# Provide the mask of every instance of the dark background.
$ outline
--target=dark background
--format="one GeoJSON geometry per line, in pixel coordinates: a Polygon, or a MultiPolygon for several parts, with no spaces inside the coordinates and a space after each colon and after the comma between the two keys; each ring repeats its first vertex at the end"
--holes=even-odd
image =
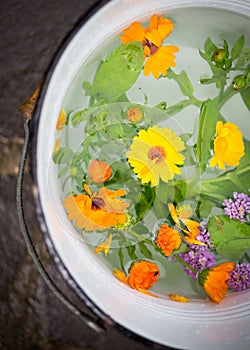
{"type": "MultiPolygon", "coordinates": [[[[0,281],[0,323],[0,348],[5,350],[9,349],[44,350],[63,349],[61,350],[114,349],[124,350],[129,349],[145,350],[152,348],[141,344],[112,329],[102,335],[97,335],[63,305],[49,289],[38,272],[27,250],[20,230],[16,208],[15,192],[18,164],[24,136],[23,125],[25,118],[18,113],[18,106],[24,102],[31,94],[38,84],[51,59],[64,38],[87,9],[98,1],[91,0],[2,0],[0,7],[0,143],[1,150],[0,157],[0,259],[1,266],[0,281]]],[[[27,167],[23,192],[25,207],[26,218],[36,246],[51,276],[57,283],[60,289],[66,293],[80,307],[84,310],[84,306],[67,286],[48,254],[36,219],[29,172],[27,167]]]]}

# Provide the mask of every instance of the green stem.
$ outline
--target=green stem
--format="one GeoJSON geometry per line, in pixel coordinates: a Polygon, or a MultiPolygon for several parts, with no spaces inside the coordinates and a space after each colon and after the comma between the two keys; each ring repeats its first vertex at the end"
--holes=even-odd
{"type": "Polygon", "coordinates": [[[149,239],[146,238],[142,236],[136,232],[131,230],[129,230],[128,233],[132,236],[140,240],[141,241],[143,241],[154,247],[155,247],[154,243],[149,239]]]}
{"type": "Polygon", "coordinates": [[[177,255],[173,255],[174,259],[175,259],[183,265],[192,271],[192,272],[197,273],[199,272],[191,266],[186,262],[179,256],[177,255]]]}
{"type": "Polygon", "coordinates": [[[225,103],[233,96],[238,92],[238,91],[234,89],[232,85],[230,85],[225,91],[223,95],[221,96],[222,95],[218,96],[220,97],[214,98],[218,100],[218,110],[220,110],[225,103]]]}
{"type": "MultiPolygon", "coordinates": [[[[215,178],[213,178],[205,179],[201,180],[201,184],[205,184],[207,183],[209,184],[214,183],[218,183],[222,181],[225,181],[227,179],[231,180],[231,178],[226,174],[215,178]]],[[[237,176],[242,174],[250,170],[250,165],[247,166],[239,170],[237,170],[237,176]]]]}

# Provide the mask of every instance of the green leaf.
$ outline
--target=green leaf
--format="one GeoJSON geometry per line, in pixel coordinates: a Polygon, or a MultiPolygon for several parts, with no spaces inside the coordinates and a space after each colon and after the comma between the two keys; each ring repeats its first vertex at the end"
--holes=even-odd
{"type": "Polygon", "coordinates": [[[119,99],[134,83],[137,79],[140,73],[143,66],[144,58],[143,48],[140,42],[132,42],[120,46],[111,53],[107,60],[103,62],[96,74],[94,80],[92,88],[90,88],[88,92],[92,95],[100,94],[102,97],[108,101],[113,102],[119,99]]]}
{"type": "Polygon", "coordinates": [[[231,53],[231,57],[232,61],[238,58],[242,52],[243,48],[244,48],[245,40],[244,35],[241,35],[236,41],[232,48],[231,53]]]}
{"type": "Polygon", "coordinates": [[[245,105],[250,112],[250,87],[247,87],[249,88],[243,90],[243,91],[240,92],[241,97],[245,105]]]}
{"type": "Polygon", "coordinates": [[[144,216],[147,211],[151,209],[154,203],[155,197],[155,189],[145,185],[143,190],[141,193],[141,197],[137,204],[136,202],[135,208],[137,217],[137,221],[140,221],[144,216]]]}
{"type": "Polygon", "coordinates": [[[202,218],[208,217],[212,209],[215,205],[213,202],[208,200],[207,198],[205,199],[201,197],[199,202],[199,216],[202,218]]]}
{"type": "Polygon", "coordinates": [[[184,95],[190,97],[193,95],[194,90],[190,80],[185,71],[183,71],[179,74],[176,74],[174,71],[170,70],[169,70],[167,75],[166,77],[170,79],[174,79],[178,84],[183,94],[184,95]]]}
{"type": "Polygon", "coordinates": [[[128,254],[131,260],[136,260],[138,258],[136,254],[135,255],[136,246],[134,245],[130,245],[126,247],[128,254]]]}
{"type": "Polygon", "coordinates": [[[141,242],[138,244],[139,246],[140,251],[146,258],[151,259],[153,258],[152,255],[151,251],[149,250],[143,242],[141,242]]]}
{"type": "Polygon", "coordinates": [[[58,173],[58,178],[64,177],[66,174],[69,174],[69,167],[68,166],[64,166],[63,169],[62,167],[58,173]]]}
{"type": "Polygon", "coordinates": [[[193,103],[189,100],[183,100],[176,103],[177,104],[167,107],[166,113],[167,112],[169,116],[173,116],[175,114],[179,112],[185,108],[191,105],[193,103]]]}
{"type": "Polygon", "coordinates": [[[215,101],[209,99],[204,102],[201,108],[199,126],[198,132],[197,147],[197,159],[200,165],[201,172],[204,172],[206,168],[208,160],[210,156],[210,144],[215,135],[216,125],[219,115],[216,105],[215,101]]]}
{"type": "Polygon", "coordinates": [[[121,270],[125,273],[124,260],[123,248],[119,248],[118,253],[118,255],[119,257],[121,270]]]}
{"type": "Polygon", "coordinates": [[[217,251],[223,258],[235,260],[236,259],[240,259],[241,257],[250,246],[250,225],[242,222],[236,219],[231,219],[227,216],[223,215],[211,217],[208,223],[208,230],[210,234],[213,244],[217,251]]]}
{"type": "Polygon", "coordinates": [[[64,147],[63,147],[58,150],[58,151],[53,154],[53,161],[57,164],[65,164],[70,163],[72,159],[74,154],[72,150],[68,148],[64,147]]]}
{"type": "Polygon", "coordinates": [[[240,69],[241,69],[249,62],[250,56],[250,48],[246,48],[244,49],[243,49],[238,58],[237,62],[234,67],[235,70],[240,69]]]}
{"type": "Polygon", "coordinates": [[[213,42],[211,39],[211,38],[208,37],[205,42],[204,44],[204,48],[205,52],[208,56],[212,56],[214,53],[218,48],[213,42]]]}

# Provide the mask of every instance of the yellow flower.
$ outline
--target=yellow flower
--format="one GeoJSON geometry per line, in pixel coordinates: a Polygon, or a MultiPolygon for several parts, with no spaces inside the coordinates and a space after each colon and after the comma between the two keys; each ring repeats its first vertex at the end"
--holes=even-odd
{"type": "Polygon", "coordinates": [[[59,116],[58,117],[56,125],[56,129],[58,130],[62,130],[64,128],[66,121],[66,113],[64,109],[62,109],[59,116]]]}
{"type": "Polygon", "coordinates": [[[125,29],[123,34],[120,35],[123,44],[133,41],[139,41],[142,43],[144,50],[144,54],[147,59],[144,68],[144,73],[147,77],[150,73],[157,79],[161,74],[165,76],[169,67],[175,67],[175,57],[174,53],[179,50],[177,46],[162,46],[162,44],[165,39],[172,31],[174,26],[173,22],[168,19],[161,17],[163,16],[158,17],[154,14],[150,19],[150,25],[144,29],[142,25],[138,22],[132,23],[129,28],[125,29]]]}
{"type": "Polygon", "coordinates": [[[157,296],[147,291],[151,287],[152,287],[154,283],[158,281],[158,278],[160,274],[160,271],[158,267],[155,263],[144,260],[140,260],[133,263],[130,268],[128,277],[121,271],[117,269],[113,272],[116,277],[122,282],[129,285],[130,287],[150,296],[157,297],[157,296]]]}
{"type": "Polygon", "coordinates": [[[88,168],[87,172],[90,176],[93,181],[97,183],[105,182],[110,178],[112,174],[112,170],[109,164],[105,162],[97,160],[92,160],[88,168]]]}
{"type": "Polygon", "coordinates": [[[202,272],[199,277],[199,282],[202,286],[210,298],[210,299],[216,303],[220,303],[224,298],[228,290],[228,286],[226,282],[229,279],[230,275],[229,276],[230,271],[234,269],[236,263],[232,262],[227,262],[216,266],[210,269],[207,269],[202,272]]]}
{"type": "Polygon", "coordinates": [[[177,294],[170,294],[168,295],[171,300],[173,301],[185,303],[190,301],[191,300],[185,297],[177,294]]]}
{"type": "Polygon", "coordinates": [[[98,246],[95,250],[94,253],[97,254],[102,251],[104,251],[105,256],[107,255],[110,249],[110,247],[112,240],[112,234],[109,234],[108,238],[99,245],[98,246]]]}
{"type": "Polygon", "coordinates": [[[92,193],[86,184],[84,187],[87,194],[78,194],[80,195],[66,197],[64,201],[64,206],[67,210],[69,220],[75,220],[75,223],[78,227],[83,228],[88,231],[99,230],[103,230],[112,226],[116,226],[118,224],[122,224],[126,221],[127,217],[124,211],[128,206],[128,203],[122,200],[115,199],[116,197],[123,196],[127,193],[124,190],[111,191],[104,187],[101,188],[98,193],[92,193]]]}
{"type": "Polygon", "coordinates": [[[244,154],[244,149],[243,136],[241,132],[235,124],[227,122],[223,125],[223,121],[218,121],[216,125],[216,136],[214,140],[214,155],[210,161],[210,166],[214,168],[217,164],[220,169],[224,170],[226,169],[225,164],[231,166],[235,166],[239,165],[240,160],[244,154]]]}
{"type": "Polygon", "coordinates": [[[167,256],[171,255],[174,250],[179,248],[181,244],[181,236],[179,231],[178,231],[174,228],[172,228],[165,224],[162,224],[157,234],[156,243],[158,246],[162,251],[165,256],[167,256]]]}
{"type": "Polygon", "coordinates": [[[134,171],[144,184],[151,182],[152,186],[157,186],[160,180],[167,182],[173,179],[174,174],[180,174],[181,170],[175,165],[182,165],[185,158],[182,154],[178,153],[185,149],[184,143],[170,128],[161,128],[158,126],[154,126],[146,130],[141,130],[137,136],[135,136],[128,152],[126,154],[129,163],[134,169],[134,171]]]}

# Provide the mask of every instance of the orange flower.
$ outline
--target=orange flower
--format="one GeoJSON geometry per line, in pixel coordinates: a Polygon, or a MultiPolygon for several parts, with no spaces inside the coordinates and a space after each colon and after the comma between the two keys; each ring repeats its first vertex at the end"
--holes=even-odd
{"type": "Polygon", "coordinates": [[[122,200],[116,199],[116,197],[123,196],[127,193],[123,190],[111,191],[104,187],[102,187],[98,193],[92,194],[88,186],[86,184],[84,188],[87,194],[78,194],[80,195],[66,197],[64,201],[64,206],[68,212],[68,218],[71,220],[75,220],[75,225],[88,231],[99,230],[103,230],[119,224],[123,224],[126,220],[126,215],[123,211],[128,207],[128,203],[122,200]]]}
{"type": "Polygon", "coordinates": [[[185,302],[189,302],[191,300],[183,296],[176,294],[170,294],[168,295],[171,300],[173,301],[185,303],[185,302]]]}
{"type": "Polygon", "coordinates": [[[166,37],[172,32],[174,26],[173,22],[168,19],[161,17],[163,16],[158,17],[154,14],[150,19],[150,25],[144,29],[140,23],[136,22],[132,23],[130,27],[124,30],[124,34],[119,35],[123,44],[133,41],[140,41],[143,45],[145,57],[148,57],[144,67],[144,73],[147,77],[150,73],[157,79],[161,74],[165,76],[169,67],[175,67],[175,57],[174,53],[179,50],[177,46],[161,46],[166,37]]]}
{"type": "Polygon", "coordinates": [[[90,176],[94,182],[99,183],[107,181],[111,176],[112,174],[112,170],[110,166],[110,165],[105,162],[97,160],[92,160],[89,166],[87,171],[90,176]]]}
{"type": "Polygon", "coordinates": [[[172,228],[165,224],[162,224],[158,232],[156,240],[156,244],[160,247],[165,256],[167,256],[171,255],[174,250],[179,248],[181,244],[181,238],[180,233],[176,229],[172,228]]]}
{"type": "Polygon", "coordinates": [[[141,260],[133,263],[130,268],[128,278],[121,270],[116,270],[112,273],[122,282],[128,284],[130,287],[150,296],[158,297],[146,290],[153,286],[154,282],[157,282],[160,274],[160,270],[156,264],[145,260],[141,260]]]}
{"type": "Polygon", "coordinates": [[[108,238],[99,245],[98,246],[95,250],[94,253],[97,254],[102,251],[104,251],[105,256],[107,255],[110,249],[110,247],[112,240],[112,234],[109,234],[108,238]]]}
{"type": "Polygon", "coordinates": [[[62,130],[64,128],[66,121],[66,113],[64,109],[62,109],[59,116],[58,117],[56,125],[56,129],[58,130],[62,130]]]}
{"type": "Polygon", "coordinates": [[[153,286],[154,282],[157,282],[160,274],[160,271],[157,265],[154,263],[143,260],[141,260],[133,263],[129,271],[128,283],[130,287],[138,290],[139,291],[152,296],[156,296],[151,293],[147,292],[147,288],[148,289],[153,286]]]}
{"type": "Polygon", "coordinates": [[[177,227],[183,231],[186,235],[184,239],[188,244],[192,244],[205,245],[205,244],[197,240],[196,239],[196,238],[200,231],[199,230],[200,223],[190,219],[191,211],[189,211],[183,207],[183,210],[181,209],[178,210],[178,214],[175,207],[172,203],[168,203],[169,212],[177,227]]]}
{"type": "Polygon", "coordinates": [[[228,286],[226,282],[229,278],[229,274],[231,270],[233,270],[235,266],[235,262],[226,262],[209,269],[204,270],[199,276],[199,282],[203,287],[205,291],[208,295],[210,299],[216,303],[220,303],[224,298],[228,290],[228,286]]]}

